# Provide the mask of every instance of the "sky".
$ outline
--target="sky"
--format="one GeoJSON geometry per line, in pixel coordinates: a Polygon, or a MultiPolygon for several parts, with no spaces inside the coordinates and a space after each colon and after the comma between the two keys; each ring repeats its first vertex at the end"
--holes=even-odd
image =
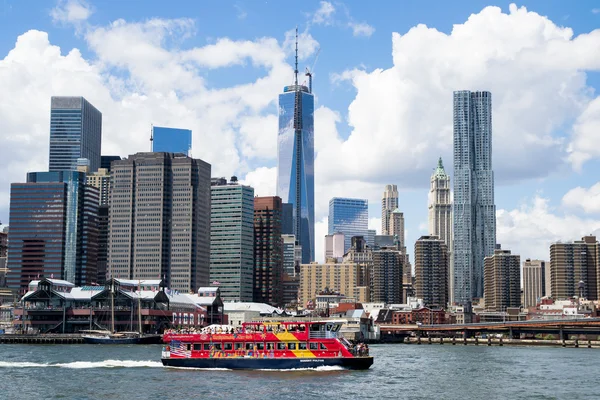
{"type": "Polygon", "coordinates": [[[328,202],[333,196],[369,199],[369,227],[381,231],[381,197],[385,184],[398,184],[400,209],[405,213],[407,247],[412,256],[415,241],[427,232],[428,194],[431,175],[441,155],[447,172],[452,176],[452,91],[457,90],[489,90],[493,97],[493,160],[498,242],[523,258],[548,259],[551,242],[576,240],[587,234],[600,234],[600,97],[600,4],[596,1],[455,2],[437,1],[306,1],[302,2],[248,1],[193,2],[61,0],[57,2],[1,0],[0,9],[0,221],[8,225],[10,182],[25,182],[26,172],[47,170],[51,95],[83,96],[103,113],[102,154],[123,156],[149,150],[150,124],[193,130],[192,155],[212,164],[212,176],[237,176],[260,196],[275,195],[277,152],[277,96],[293,79],[294,28],[299,27],[300,82],[307,67],[313,70],[313,90],[315,94],[315,160],[316,260],[323,259],[323,238],[327,231],[328,202]]]}

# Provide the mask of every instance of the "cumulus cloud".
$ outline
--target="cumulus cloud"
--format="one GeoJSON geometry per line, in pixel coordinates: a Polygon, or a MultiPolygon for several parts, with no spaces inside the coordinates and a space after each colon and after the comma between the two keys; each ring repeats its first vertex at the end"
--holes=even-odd
{"type": "Polygon", "coordinates": [[[573,127],[571,143],[568,148],[568,159],[576,170],[580,171],[585,162],[591,159],[600,156],[600,149],[598,145],[600,141],[600,97],[596,97],[593,101],[589,102],[583,111],[578,117],[573,127]]]}
{"type": "Polygon", "coordinates": [[[454,26],[450,35],[420,24],[403,34],[392,33],[393,67],[385,69],[347,71],[334,76],[337,81],[346,78],[354,85],[357,94],[348,111],[348,122],[352,129],[350,136],[329,159],[328,168],[320,169],[327,175],[326,180],[362,179],[376,181],[382,184],[393,181],[408,187],[423,186],[438,155],[450,160],[452,152],[452,91],[462,89],[491,91],[493,98],[493,156],[497,182],[509,182],[548,175],[567,158],[566,148],[569,138],[564,128],[582,113],[593,98],[593,92],[586,84],[586,70],[593,71],[600,69],[600,30],[574,37],[571,29],[559,26],[539,14],[511,5],[508,15],[497,7],[487,7],[477,14],[471,15],[466,22],[454,26]],[[361,154],[361,163],[354,162],[357,154],[361,154]]]}
{"type": "Polygon", "coordinates": [[[76,24],[87,20],[93,12],[92,6],[83,0],[60,0],[54,8],[49,12],[54,22],[76,24]]]}
{"type": "Polygon", "coordinates": [[[600,219],[579,217],[568,213],[563,213],[551,206],[548,198],[538,195],[526,202],[516,209],[510,210],[497,210],[497,242],[501,244],[503,248],[512,250],[513,254],[519,254],[522,259],[529,258],[535,258],[549,260],[549,248],[551,243],[558,241],[570,241],[577,240],[588,234],[600,234],[600,219]]]}
{"type": "Polygon", "coordinates": [[[349,25],[352,29],[354,37],[355,36],[365,36],[369,37],[374,33],[375,29],[375,28],[368,24],[367,23],[349,22],[349,25]]]}
{"type": "Polygon", "coordinates": [[[332,3],[325,1],[321,1],[319,7],[313,15],[312,20],[313,23],[318,24],[328,25],[332,23],[332,17],[335,12],[335,8],[332,3]]]}
{"type": "Polygon", "coordinates": [[[587,213],[600,213],[600,181],[589,188],[577,187],[570,190],[562,197],[562,204],[567,207],[574,209],[580,209],[587,213]]]}

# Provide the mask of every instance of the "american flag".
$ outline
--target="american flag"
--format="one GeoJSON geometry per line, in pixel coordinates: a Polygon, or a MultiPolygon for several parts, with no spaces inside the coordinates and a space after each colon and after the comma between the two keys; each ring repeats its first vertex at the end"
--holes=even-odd
{"type": "Polygon", "coordinates": [[[174,355],[180,357],[186,358],[190,358],[191,356],[191,350],[187,350],[187,344],[184,343],[179,341],[173,341],[171,342],[170,351],[171,355],[174,355]]]}

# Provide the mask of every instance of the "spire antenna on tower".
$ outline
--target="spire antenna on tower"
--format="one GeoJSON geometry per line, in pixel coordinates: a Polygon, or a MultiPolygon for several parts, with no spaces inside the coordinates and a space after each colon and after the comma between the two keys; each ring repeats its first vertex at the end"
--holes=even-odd
{"type": "Polygon", "coordinates": [[[295,68],[294,72],[295,78],[295,86],[299,85],[298,84],[298,28],[296,25],[295,38],[295,68]]]}
{"type": "Polygon", "coordinates": [[[153,152],[153,124],[151,124],[151,128],[150,141],[150,151],[153,152]]]}

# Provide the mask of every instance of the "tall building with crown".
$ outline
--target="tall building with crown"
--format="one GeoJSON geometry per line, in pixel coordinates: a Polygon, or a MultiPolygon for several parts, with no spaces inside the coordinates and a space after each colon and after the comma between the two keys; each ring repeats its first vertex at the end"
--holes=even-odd
{"type": "Polygon", "coordinates": [[[450,197],[450,178],[445,172],[441,156],[438,161],[437,167],[431,177],[430,181],[429,204],[429,231],[430,235],[434,235],[443,240],[448,248],[451,244],[452,214],[452,205],[450,197]]]}
{"type": "Polygon", "coordinates": [[[298,46],[296,33],[296,59],[294,75],[294,84],[284,87],[284,92],[279,95],[278,163],[277,168],[277,194],[283,202],[292,204],[294,233],[302,249],[302,263],[308,263],[315,259],[314,204],[314,97],[312,93],[312,75],[308,71],[309,87],[298,84],[298,46]]]}
{"type": "Polygon", "coordinates": [[[390,230],[390,225],[391,213],[398,208],[398,194],[397,185],[390,185],[385,186],[382,198],[382,228],[381,235],[391,235],[390,230]]]}

